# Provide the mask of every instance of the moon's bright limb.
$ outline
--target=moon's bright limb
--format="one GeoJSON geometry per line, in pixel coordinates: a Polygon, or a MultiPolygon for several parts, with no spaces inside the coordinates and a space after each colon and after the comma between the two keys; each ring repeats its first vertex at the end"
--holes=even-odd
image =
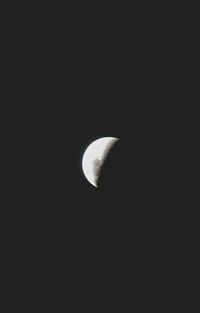
{"type": "Polygon", "coordinates": [[[114,137],[105,137],[98,139],[91,143],[87,148],[84,153],[82,161],[82,167],[84,174],[87,179],[93,186],[98,187],[98,184],[97,184],[101,169],[101,168],[107,157],[107,156],[114,145],[119,139],[114,137]]]}

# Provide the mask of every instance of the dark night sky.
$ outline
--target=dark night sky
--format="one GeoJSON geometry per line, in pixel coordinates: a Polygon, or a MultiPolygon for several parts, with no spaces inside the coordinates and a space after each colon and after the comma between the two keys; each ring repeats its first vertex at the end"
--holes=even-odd
{"type": "MultiPolygon", "coordinates": [[[[40,28],[38,35],[32,36],[37,30],[29,30],[23,56],[24,67],[19,68],[22,79],[17,77],[20,87],[16,88],[18,93],[23,88],[23,101],[35,107],[36,102],[39,106],[30,135],[26,140],[31,146],[30,151],[26,150],[23,161],[25,165],[25,178],[20,192],[27,207],[14,213],[19,223],[22,235],[21,244],[22,253],[28,255],[26,263],[32,268],[33,279],[41,285],[58,286],[59,292],[65,292],[65,282],[71,280],[70,290],[75,290],[78,283],[80,290],[87,290],[96,285],[106,293],[125,286],[128,294],[128,283],[134,284],[133,290],[143,295],[143,286],[149,290],[154,290],[170,276],[170,262],[176,252],[176,240],[175,233],[179,212],[173,198],[177,189],[178,161],[176,151],[180,138],[174,131],[181,114],[176,107],[178,93],[174,97],[174,90],[179,88],[176,79],[178,64],[175,46],[176,42],[172,37],[166,36],[166,29],[134,22],[137,27],[121,33],[120,27],[113,32],[107,29],[95,30],[89,24],[86,32],[82,28],[74,29],[66,37],[64,25],[61,32],[54,32],[49,28],[40,28]],[[83,153],[89,143],[96,139],[105,136],[119,137],[120,141],[114,154],[110,156],[109,161],[102,178],[102,188],[96,189],[86,180],[82,172],[81,164],[83,153]],[[48,108],[43,112],[39,110],[44,103],[48,108]]],[[[20,45],[20,39],[16,42],[20,45]]]]}
{"type": "Polygon", "coordinates": [[[126,54],[116,57],[111,52],[103,56],[96,51],[80,60],[78,56],[74,56],[70,69],[61,63],[51,76],[51,81],[45,85],[46,102],[54,105],[43,130],[43,143],[44,159],[41,161],[37,189],[42,200],[40,204],[41,210],[38,214],[41,218],[40,232],[45,230],[45,238],[50,250],[55,249],[62,255],[62,262],[67,260],[76,263],[81,257],[81,267],[98,266],[99,262],[103,265],[101,271],[96,275],[107,275],[113,278],[118,262],[122,262],[121,269],[129,271],[132,261],[135,268],[140,267],[141,275],[150,275],[147,269],[151,266],[155,268],[161,266],[162,262],[158,264],[156,260],[159,254],[165,253],[166,241],[171,239],[167,229],[169,220],[172,220],[170,228],[172,234],[175,213],[169,205],[172,198],[173,189],[170,177],[170,164],[173,151],[169,149],[169,142],[172,137],[171,128],[173,108],[168,106],[168,100],[171,96],[169,89],[170,71],[162,61],[161,52],[159,57],[154,53],[147,58],[144,46],[139,48],[144,52],[135,50],[129,51],[128,60],[126,54]],[[120,138],[119,150],[112,161],[112,155],[110,159],[110,167],[104,178],[105,187],[100,190],[94,188],[87,181],[83,175],[81,165],[83,151],[91,141],[104,136],[112,136],[120,138]],[[70,251],[76,251],[74,255],[62,251],[67,245],[70,251]],[[86,260],[93,258],[93,264],[86,260]],[[144,263],[148,257],[148,264],[144,263]]]}

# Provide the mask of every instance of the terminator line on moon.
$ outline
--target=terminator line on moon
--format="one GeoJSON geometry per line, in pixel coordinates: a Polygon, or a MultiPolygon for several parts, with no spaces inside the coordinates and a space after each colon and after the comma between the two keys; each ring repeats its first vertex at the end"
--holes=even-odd
{"type": "Polygon", "coordinates": [[[93,142],[88,146],[83,155],[82,164],[82,166],[83,172],[88,181],[94,186],[98,188],[98,180],[100,176],[102,166],[106,160],[107,157],[109,153],[113,147],[119,139],[114,137],[105,137],[98,139],[93,142]]]}

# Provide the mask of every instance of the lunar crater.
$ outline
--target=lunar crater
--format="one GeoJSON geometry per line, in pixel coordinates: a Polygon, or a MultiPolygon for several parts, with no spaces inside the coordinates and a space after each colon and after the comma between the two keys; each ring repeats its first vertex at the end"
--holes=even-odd
{"type": "Polygon", "coordinates": [[[102,165],[102,160],[101,160],[98,158],[92,161],[92,170],[94,174],[94,176],[98,178],[99,174],[100,174],[100,170],[102,165]]]}

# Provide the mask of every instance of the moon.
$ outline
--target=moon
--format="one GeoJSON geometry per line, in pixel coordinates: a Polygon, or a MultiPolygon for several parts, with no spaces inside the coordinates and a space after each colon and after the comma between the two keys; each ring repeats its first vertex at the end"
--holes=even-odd
{"type": "Polygon", "coordinates": [[[82,166],[83,172],[85,176],[90,183],[97,188],[98,188],[98,179],[101,173],[101,170],[102,166],[106,159],[109,153],[113,147],[119,139],[114,137],[104,137],[99,139],[98,139],[93,142],[88,146],[83,155],[82,164],[82,166]]]}

